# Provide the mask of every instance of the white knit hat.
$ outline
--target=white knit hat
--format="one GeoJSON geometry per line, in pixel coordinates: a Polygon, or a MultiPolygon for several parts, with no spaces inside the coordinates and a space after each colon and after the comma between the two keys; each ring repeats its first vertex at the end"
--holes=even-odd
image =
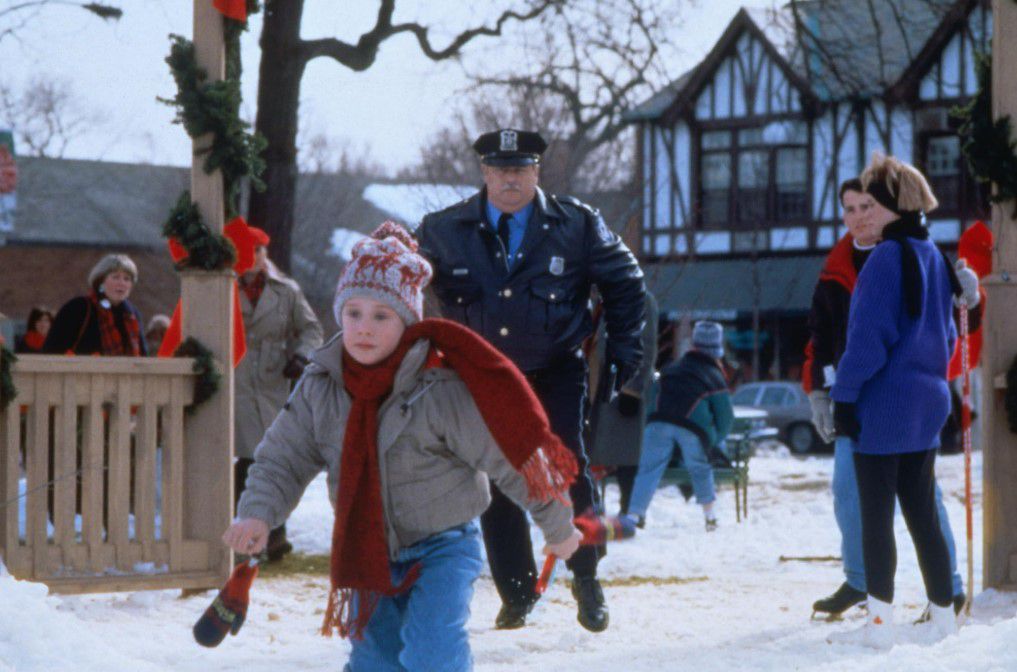
{"type": "Polygon", "coordinates": [[[433,271],[429,262],[417,253],[418,245],[409,233],[399,225],[391,221],[385,221],[370,236],[357,243],[352,250],[352,258],[345,268],[338,282],[333,307],[334,314],[337,324],[341,324],[341,313],[344,303],[353,296],[362,296],[385,303],[395,310],[407,325],[415,323],[423,318],[423,290],[431,279],[433,271]]]}
{"type": "Polygon", "coordinates": [[[694,324],[692,342],[695,349],[703,352],[715,358],[722,358],[724,353],[723,328],[719,323],[709,321],[700,321],[694,324]]]}

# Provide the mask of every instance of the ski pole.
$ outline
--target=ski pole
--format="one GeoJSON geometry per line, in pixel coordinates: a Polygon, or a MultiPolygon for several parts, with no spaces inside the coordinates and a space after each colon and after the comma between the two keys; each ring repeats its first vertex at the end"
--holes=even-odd
{"type": "Polygon", "coordinates": [[[964,455],[966,527],[967,553],[967,575],[968,595],[964,607],[965,615],[969,616],[974,588],[973,533],[972,480],[971,468],[972,448],[970,371],[969,352],[969,327],[967,302],[962,300],[960,304],[960,335],[961,341],[962,393],[961,421],[964,455]]]}

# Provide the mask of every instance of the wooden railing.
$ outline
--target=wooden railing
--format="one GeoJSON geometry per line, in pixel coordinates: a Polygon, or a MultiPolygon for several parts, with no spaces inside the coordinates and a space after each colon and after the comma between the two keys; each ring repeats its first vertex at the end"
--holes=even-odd
{"type": "Polygon", "coordinates": [[[193,398],[192,359],[23,356],[12,370],[18,396],[0,416],[0,555],[13,576],[45,582],[56,592],[98,592],[143,588],[200,587],[214,585],[222,579],[222,552],[216,539],[188,538],[185,500],[195,488],[231,488],[229,474],[209,474],[199,482],[185,482],[186,466],[185,438],[186,408],[193,398]]]}

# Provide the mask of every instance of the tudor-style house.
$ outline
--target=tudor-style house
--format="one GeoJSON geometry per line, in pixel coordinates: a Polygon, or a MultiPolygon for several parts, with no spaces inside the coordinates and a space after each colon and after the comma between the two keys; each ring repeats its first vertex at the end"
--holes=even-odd
{"type": "Polygon", "coordinates": [[[740,10],[706,58],[660,93],[629,113],[628,120],[638,125],[639,182],[643,188],[638,251],[664,317],[679,325],[704,316],[722,320],[728,327],[728,343],[750,378],[753,347],[759,347],[759,377],[796,378],[807,338],[806,319],[814,286],[826,254],[841,234],[838,184],[858,175],[874,150],[892,153],[919,166],[929,178],[941,205],[929,217],[931,236],[949,251],[967,225],[987,214],[983,195],[968,174],[950,111],[976,92],[976,54],[987,51],[992,31],[990,3],[981,0],[798,0],[777,10],[740,10]],[[752,335],[753,316],[761,327],[758,341],[752,335]]]}

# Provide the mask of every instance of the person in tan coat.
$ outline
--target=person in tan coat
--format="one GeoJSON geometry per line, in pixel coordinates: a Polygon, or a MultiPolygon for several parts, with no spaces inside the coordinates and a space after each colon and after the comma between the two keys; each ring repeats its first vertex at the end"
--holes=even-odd
{"type": "MultiPolygon", "coordinates": [[[[235,495],[238,500],[245,487],[247,472],[253,461],[254,451],[268,427],[282,408],[290,391],[292,381],[300,377],[311,351],[323,343],[323,329],[297,283],[280,272],[267,256],[269,237],[262,229],[250,227],[255,239],[255,264],[240,279],[240,301],[245,330],[247,351],[235,374],[235,495]]],[[[293,549],[286,538],[285,525],[272,531],[268,552],[270,560],[277,560],[293,549]]]]}
{"type": "Polygon", "coordinates": [[[424,319],[422,290],[433,273],[430,264],[416,252],[416,244],[407,232],[389,221],[356,246],[337,287],[334,311],[342,333],[313,353],[306,372],[258,447],[236,520],[222,538],[236,553],[257,554],[265,547],[271,526],[281,524],[295,507],[304,489],[317,474],[325,470],[334,507],[329,597],[322,632],[351,638],[351,653],[345,671],[410,670],[465,672],[473,669],[467,628],[473,584],[483,567],[477,518],[491,502],[489,480],[530,513],[546,538],[545,552],[567,559],[577,550],[582,536],[573,525],[568,489],[578,472],[578,461],[554,433],[539,401],[516,366],[475,332],[448,320],[424,319]]]}

